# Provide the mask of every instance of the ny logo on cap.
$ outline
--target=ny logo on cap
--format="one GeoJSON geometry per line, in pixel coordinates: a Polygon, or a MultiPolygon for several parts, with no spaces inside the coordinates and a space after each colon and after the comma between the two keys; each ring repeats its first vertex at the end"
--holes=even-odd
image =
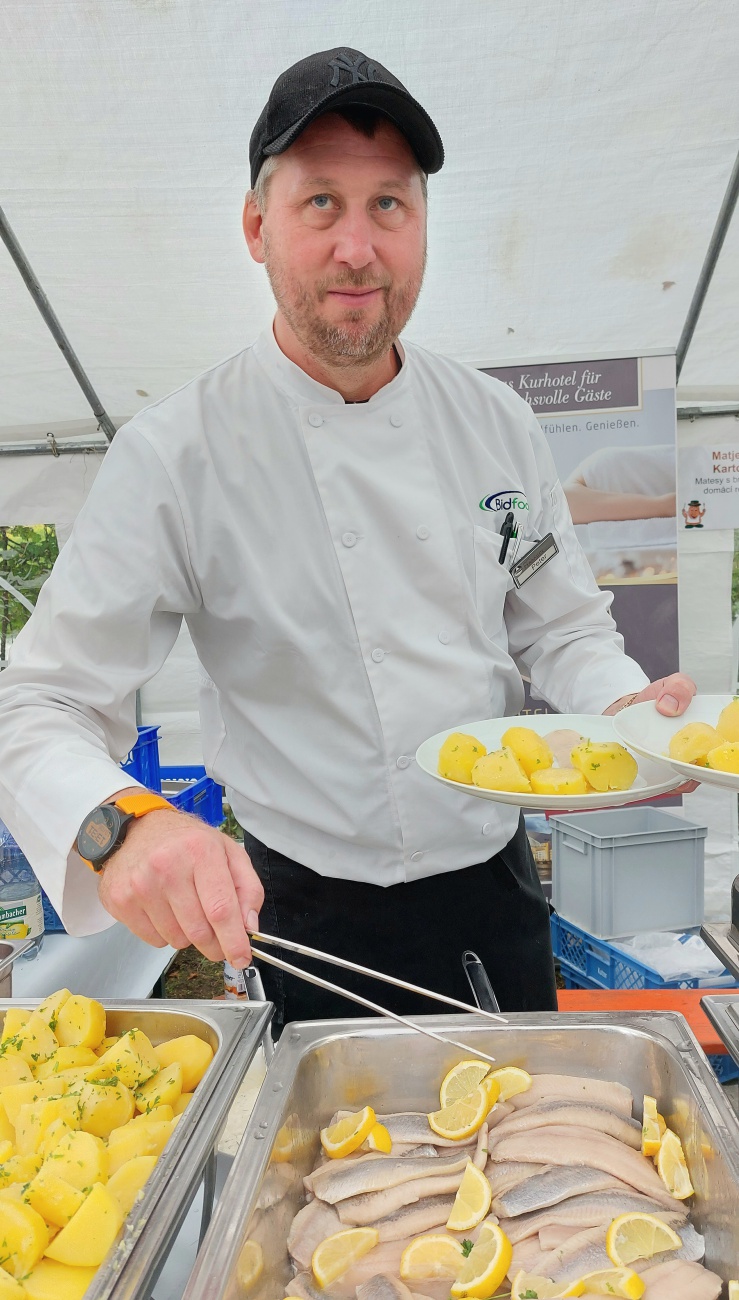
{"type": "Polygon", "coordinates": [[[348,84],[354,85],[378,80],[376,66],[360,53],[353,62],[348,56],[341,55],[328,61],[330,66],[333,70],[330,86],[337,87],[340,83],[342,71],[350,74],[351,80],[348,84]],[[364,72],[360,69],[363,62],[365,65],[364,72]]]}

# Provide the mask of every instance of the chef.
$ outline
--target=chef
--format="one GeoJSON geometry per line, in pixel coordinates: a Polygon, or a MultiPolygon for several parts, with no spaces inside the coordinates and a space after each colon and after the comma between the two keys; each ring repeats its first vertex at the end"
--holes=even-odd
{"type": "MultiPolygon", "coordinates": [[[[560,712],[608,714],[635,700],[654,699],[663,714],[681,713],[695,689],[682,675],[650,685],[624,647],[578,543],[545,439],[528,405],[496,380],[401,338],[421,288],[426,256],[427,177],[443,166],[443,145],[432,119],[392,73],[357,50],[338,48],[306,57],[279,76],[250,138],[251,184],[243,214],[249,254],[266,268],[278,311],[257,341],[138,414],[118,432],[73,530],[0,679],[0,809],[72,934],[89,934],[118,919],[153,946],[195,944],[206,957],[244,967],[250,960],[248,932],[261,927],[468,1001],[460,954],[469,947],[481,956],[503,1010],[548,1010],[556,1005],[548,913],[518,810],[442,787],[419,771],[413,755],[426,736],[470,720],[519,713],[525,675],[534,694],[560,712]],[[245,834],[244,847],[122,777],[118,764],[135,740],[135,691],[158,672],[186,619],[203,670],[201,716],[206,769],[222,785],[245,834]],[[545,539],[548,560],[515,582],[511,569],[545,539]]],[[[265,969],[264,980],[280,1021],[352,1013],[352,1004],[265,969]]],[[[434,1011],[420,998],[347,976],[346,982],[402,1012],[434,1011]]],[[[458,238],[464,240],[464,202],[460,199],[458,238]]]]}

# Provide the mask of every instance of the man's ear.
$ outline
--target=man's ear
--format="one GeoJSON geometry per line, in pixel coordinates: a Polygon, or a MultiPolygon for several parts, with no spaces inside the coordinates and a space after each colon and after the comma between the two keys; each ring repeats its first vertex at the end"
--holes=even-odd
{"type": "Polygon", "coordinates": [[[249,192],[246,197],[243,213],[242,221],[245,238],[251,256],[257,263],[264,263],[263,233],[262,229],[263,217],[255,200],[249,192]]]}

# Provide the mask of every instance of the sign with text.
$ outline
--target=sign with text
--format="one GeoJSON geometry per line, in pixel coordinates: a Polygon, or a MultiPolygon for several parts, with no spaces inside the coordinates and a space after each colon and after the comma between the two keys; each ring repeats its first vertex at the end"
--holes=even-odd
{"type": "Polygon", "coordinates": [[[679,465],[679,500],[678,505],[680,526],[685,530],[702,529],[710,530],[739,528],[739,443],[685,448],[680,450],[679,465]]]}
{"type": "Polygon", "coordinates": [[[634,410],[641,406],[639,359],[631,357],[594,362],[552,363],[491,369],[486,371],[511,387],[528,402],[538,415],[575,413],[580,415],[605,410],[634,410]]]}

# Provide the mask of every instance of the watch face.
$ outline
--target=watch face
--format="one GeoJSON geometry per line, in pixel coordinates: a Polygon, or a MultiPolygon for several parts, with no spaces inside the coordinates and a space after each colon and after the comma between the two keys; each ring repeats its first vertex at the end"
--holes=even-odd
{"type": "Polygon", "coordinates": [[[81,856],[94,864],[104,862],[116,844],[124,817],[114,805],[108,804],[96,807],[80,829],[77,839],[77,850],[81,856]]]}

